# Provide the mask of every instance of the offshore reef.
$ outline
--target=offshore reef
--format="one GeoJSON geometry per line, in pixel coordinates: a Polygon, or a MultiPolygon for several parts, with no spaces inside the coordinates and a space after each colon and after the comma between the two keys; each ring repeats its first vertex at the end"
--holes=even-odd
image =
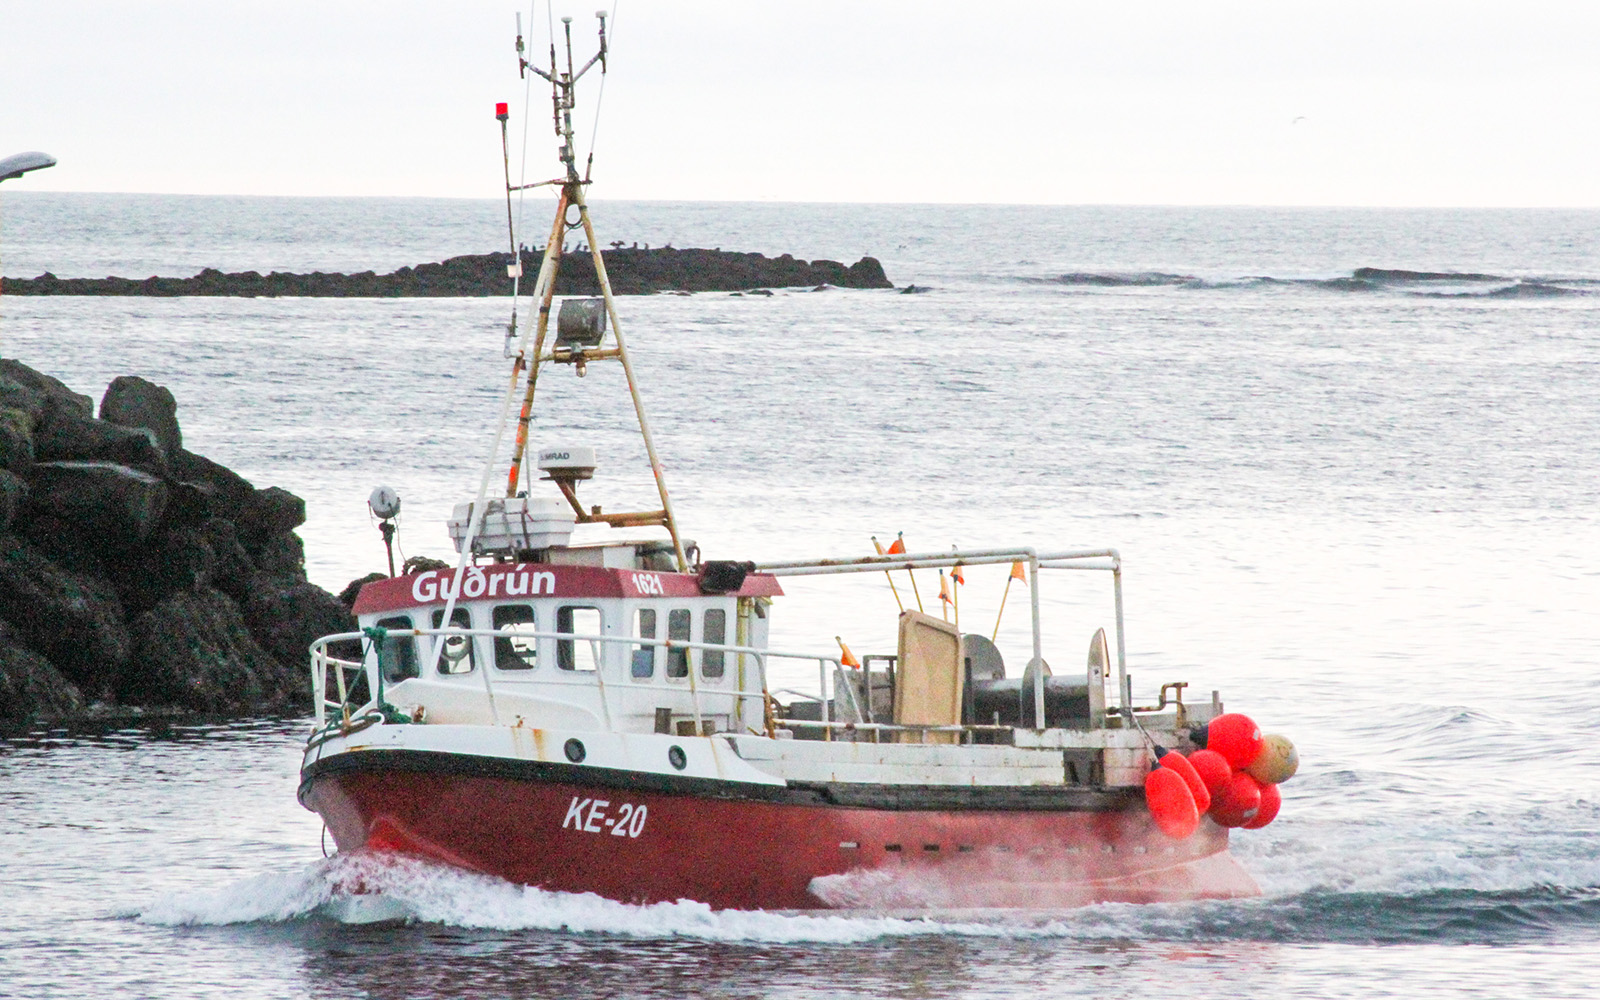
{"type": "MultiPolygon", "coordinates": [[[[209,268],[192,277],[104,278],[60,278],[48,272],[32,279],[5,278],[2,291],[5,295],[312,297],[479,297],[506,295],[512,287],[508,271],[513,255],[505,252],[459,256],[381,274],[370,271],[355,273],[224,272],[209,268]]],[[[601,253],[614,294],[648,294],[660,292],[732,292],[768,288],[833,286],[858,289],[893,289],[879,261],[867,256],[850,265],[826,259],[806,261],[787,254],[771,259],[762,254],[700,249],[614,247],[601,253]]],[[[600,290],[592,255],[587,251],[562,253],[555,291],[561,295],[599,295],[600,290]]],[[[524,249],[521,253],[525,289],[530,286],[542,260],[542,252],[524,249]]]]}

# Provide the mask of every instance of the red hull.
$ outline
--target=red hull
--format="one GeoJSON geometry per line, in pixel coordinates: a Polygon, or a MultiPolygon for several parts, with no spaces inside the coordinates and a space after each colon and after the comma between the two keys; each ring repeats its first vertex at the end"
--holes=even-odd
{"type": "Polygon", "coordinates": [[[877,809],[603,787],[576,782],[403,770],[344,769],[311,776],[301,791],[304,803],[323,817],[341,852],[362,848],[407,852],[548,890],[595,893],[624,902],[643,903],[689,899],[737,909],[1067,907],[1107,901],[1160,902],[1257,895],[1257,886],[1227,852],[1227,831],[1208,822],[1188,840],[1174,841],[1157,832],[1140,799],[1123,799],[1117,808],[1090,811],[877,809]]]}

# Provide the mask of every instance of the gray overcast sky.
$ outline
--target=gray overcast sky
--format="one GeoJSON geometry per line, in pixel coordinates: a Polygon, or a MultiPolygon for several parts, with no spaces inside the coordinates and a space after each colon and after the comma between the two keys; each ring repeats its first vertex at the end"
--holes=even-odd
{"type": "MultiPolygon", "coordinates": [[[[707,0],[621,0],[597,151],[596,198],[1087,203],[1600,206],[1600,2],[1141,2],[964,4],[893,2],[736,3],[707,0]]],[[[0,0],[0,154],[39,148],[60,157],[60,167],[6,184],[8,189],[218,193],[498,196],[500,163],[493,101],[522,102],[511,46],[516,5],[502,0],[389,0],[385,2],[0,0]]],[[[546,92],[535,87],[530,177],[553,171],[546,92]]],[[[592,49],[596,3],[557,3],[555,14],[570,13],[582,52],[592,49]]],[[[586,143],[594,104],[592,87],[579,108],[586,143]]],[[[543,50],[545,13],[541,3],[531,39],[543,50]]]]}

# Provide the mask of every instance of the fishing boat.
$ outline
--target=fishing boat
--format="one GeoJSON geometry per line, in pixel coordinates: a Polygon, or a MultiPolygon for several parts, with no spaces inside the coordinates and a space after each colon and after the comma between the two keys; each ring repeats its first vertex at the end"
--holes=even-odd
{"type": "MultiPolygon", "coordinates": [[[[310,650],[316,721],[305,750],[298,798],[321,817],[340,852],[398,852],[531,886],[637,903],[693,899],[721,909],[876,909],[1060,908],[1104,901],[1153,902],[1253,896],[1258,886],[1228,851],[1230,829],[1270,821],[1292,753],[1210,700],[1184,702],[1185,682],[1163,684],[1153,704],[1135,705],[1124,646],[1121,558],[1115,549],[1016,546],[913,552],[898,538],[878,555],[757,562],[707,559],[680,532],[585,197],[570,120],[576,82],[607,55],[602,16],[599,54],[575,70],[568,20],[565,69],[558,69],[553,43],[548,69],[520,64],[551,82],[561,165],[554,220],[532,292],[537,318],[507,334],[511,376],[479,492],[448,519],[456,565],[404,568],[363,586],[353,606],[360,630],[321,638],[310,650]],[[578,500],[599,467],[593,448],[563,443],[533,449],[528,438],[540,374],[607,363],[621,365],[660,502],[648,511],[609,511],[578,500]],[[770,627],[791,577],[839,580],[856,573],[888,573],[899,610],[895,649],[857,658],[841,640],[794,651],[770,646],[770,627]],[[901,598],[921,574],[959,577],[984,566],[1027,589],[1030,626],[1015,648],[921,610],[901,598]],[[1087,571],[1105,579],[1112,618],[1065,648],[1047,648],[1044,591],[1057,579],[1085,580],[1087,571]],[[556,298],[555,280],[567,231],[580,231],[592,253],[600,296],[556,298]],[[508,467],[499,456],[507,428],[515,428],[508,467]]],[[[371,504],[387,530],[399,499],[380,489],[371,504]]],[[[513,303],[521,270],[512,233],[513,303]]]]}

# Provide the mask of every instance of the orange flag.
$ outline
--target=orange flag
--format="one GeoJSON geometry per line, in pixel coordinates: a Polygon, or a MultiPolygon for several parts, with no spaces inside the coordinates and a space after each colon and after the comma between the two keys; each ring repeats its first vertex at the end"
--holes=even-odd
{"type": "Polygon", "coordinates": [[[859,661],[852,652],[847,645],[843,642],[841,637],[836,636],[836,640],[841,648],[842,653],[840,661],[842,665],[858,669],[862,666],[859,661]]]}
{"type": "MultiPolygon", "coordinates": [[[[892,543],[884,554],[889,555],[898,555],[907,553],[903,538],[903,533],[897,533],[897,539],[892,543]]],[[[914,574],[908,566],[907,571],[917,603],[919,612],[924,610],[918,589],[916,585],[914,574]]]]}
{"type": "Polygon", "coordinates": [[[958,565],[951,569],[950,577],[957,585],[964,585],[965,581],[961,571],[961,567],[958,565]]]}
{"type": "Polygon", "coordinates": [[[1023,562],[1017,561],[1013,563],[1009,578],[1027,583],[1027,579],[1023,562]]]}
{"type": "Polygon", "coordinates": [[[940,586],[940,600],[948,604],[952,601],[943,570],[939,570],[940,586]]]}
{"type": "MultiPolygon", "coordinates": [[[[894,596],[899,610],[903,613],[905,608],[889,570],[885,568],[885,575],[891,587],[891,591],[894,596]]],[[[880,557],[887,554],[884,549],[875,536],[871,536],[871,540],[876,552],[880,557]]]]}

